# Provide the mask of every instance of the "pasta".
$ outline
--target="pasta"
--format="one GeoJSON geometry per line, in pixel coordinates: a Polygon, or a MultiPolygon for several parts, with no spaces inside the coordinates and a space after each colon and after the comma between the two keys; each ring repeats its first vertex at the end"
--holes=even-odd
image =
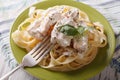
{"type": "Polygon", "coordinates": [[[107,39],[105,34],[104,33],[104,29],[103,25],[98,22],[91,22],[89,19],[89,18],[86,13],[77,8],[65,5],[60,5],[62,6],[57,6],[51,7],[46,10],[39,9],[35,9],[35,7],[31,7],[29,13],[29,17],[19,25],[17,30],[11,34],[14,41],[19,47],[24,48],[29,52],[35,45],[42,41],[46,35],[51,35],[51,43],[55,44],[55,45],[49,53],[40,61],[39,65],[43,68],[55,71],[70,71],[79,69],[84,66],[92,62],[96,56],[99,48],[102,47],[106,46],[107,42],[107,39]]]}

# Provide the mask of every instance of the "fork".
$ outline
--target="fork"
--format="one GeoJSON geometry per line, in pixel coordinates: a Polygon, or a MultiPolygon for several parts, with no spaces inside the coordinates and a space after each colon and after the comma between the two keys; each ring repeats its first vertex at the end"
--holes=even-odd
{"type": "Polygon", "coordinates": [[[46,36],[43,40],[43,41],[38,44],[27,54],[23,57],[22,62],[21,64],[20,64],[15,68],[11,71],[2,77],[1,76],[0,80],[3,80],[10,76],[12,74],[20,68],[28,67],[32,67],[38,64],[49,51],[53,48],[54,44],[53,45],[50,41],[50,36],[46,36]]]}

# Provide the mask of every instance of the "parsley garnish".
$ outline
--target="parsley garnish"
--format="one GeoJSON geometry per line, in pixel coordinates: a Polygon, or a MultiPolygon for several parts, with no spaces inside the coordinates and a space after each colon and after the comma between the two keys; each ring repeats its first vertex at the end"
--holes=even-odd
{"type": "Polygon", "coordinates": [[[85,27],[81,26],[80,26],[77,28],[75,28],[75,27],[68,24],[64,25],[60,27],[60,32],[61,32],[68,36],[74,36],[78,34],[83,34],[85,30],[85,27]]]}

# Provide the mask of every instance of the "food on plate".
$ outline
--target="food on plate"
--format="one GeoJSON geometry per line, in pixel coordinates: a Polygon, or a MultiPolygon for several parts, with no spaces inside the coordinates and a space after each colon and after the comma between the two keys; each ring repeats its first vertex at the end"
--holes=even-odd
{"type": "Polygon", "coordinates": [[[51,50],[42,60],[39,64],[42,68],[44,68],[55,71],[69,71],[76,70],[92,62],[95,58],[97,54],[98,49],[101,47],[105,47],[107,43],[107,39],[105,34],[104,31],[104,26],[99,22],[94,22],[90,21],[88,16],[86,13],[75,7],[65,5],[61,5],[59,6],[54,6],[49,8],[45,10],[39,9],[34,8],[36,7],[31,7],[29,11],[29,17],[26,19],[19,25],[17,30],[12,33],[12,38],[17,45],[22,48],[25,48],[28,52],[37,44],[43,40],[45,36],[50,35],[51,37],[51,43],[55,44],[55,45],[51,50]]]}

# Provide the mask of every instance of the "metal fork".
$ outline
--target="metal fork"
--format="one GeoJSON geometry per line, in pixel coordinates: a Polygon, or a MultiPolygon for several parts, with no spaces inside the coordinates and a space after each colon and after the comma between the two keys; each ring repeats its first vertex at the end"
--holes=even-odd
{"type": "Polygon", "coordinates": [[[18,65],[20,66],[18,66],[14,69],[2,77],[1,76],[0,80],[3,80],[8,77],[12,74],[17,70],[22,67],[22,68],[27,67],[32,67],[38,64],[43,58],[52,48],[52,47],[55,45],[51,43],[50,40],[50,36],[46,36],[48,37],[45,37],[43,41],[36,45],[29,53],[24,56],[21,64],[18,65]]]}

